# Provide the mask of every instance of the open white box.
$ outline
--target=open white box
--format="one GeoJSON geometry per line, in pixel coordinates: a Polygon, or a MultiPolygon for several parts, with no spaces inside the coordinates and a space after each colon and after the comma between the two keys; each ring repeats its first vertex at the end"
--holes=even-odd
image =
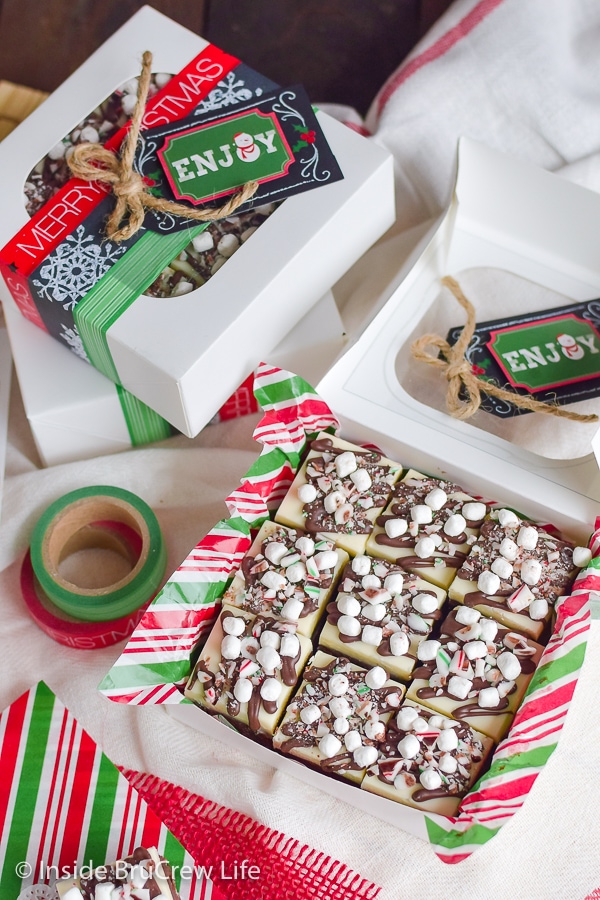
{"type": "MultiPolygon", "coordinates": [[[[122,385],[186,435],[194,436],[255,366],[374,241],[394,222],[392,156],[385,150],[320,112],[319,121],[344,174],[344,180],[287,199],[220,270],[197,291],[164,300],[141,296],[108,330],[107,341],[122,385]]],[[[148,7],[144,7],[95,53],[0,145],[0,189],[3,201],[0,223],[0,246],[4,246],[27,221],[22,192],[27,175],[55,144],[116,88],[139,73],[142,52],[152,50],[154,71],[176,73],[209,43],[148,7]]]]}
{"type": "MultiPolygon", "coordinates": [[[[17,309],[4,284],[0,278],[0,294],[24,407],[40,457],[44,465],[50,466],[117,452],[131,448],[132,442],[125,415],[115,385],[101,373],[77,357],[57,341],[52,340],[40,329],[24,318],[17,309]]],[[[268,356],[277,364],[297,371],[311,383],[316,383],[344,347],[344,328],[332,295],[329,290],[304,316],[268,356]]],[[[7,346],[6,332],[0,330],[0,341],[4,336],[7,346]]],[[[4,358],[0,357],[0,365],[4,365],[4,358]]],[[[212,415],[218,411],[214,405],[212,415]]]]}
{"type": "MultiPolygon", "coordinates": [[[[554,459],[526,449],[416,400],[404,387],[409,375],[419,375],[426,367],[410,358],[410,342],[420,334],[431,330],[442,277],[476,267],[490,267],[507,271],[577,301],[600,297],[600,260],[596,237],[600,214],[600,196],[524,162],[503,155],[469,139],[461,139],[455,196],[449,209],[433,227],[407,262],[401,284],[371,324],[318,385],[318,391],[342,420],[344,436],[353,441],[373,440],[387,453],[434,474],[449,476],[487,497],[510,503],[541,521],[552,522],[576,539],[587,539],[600,506],[600,471],[591,447],[600,447],[600,434],[592,423],[589,440],[590,452],[575,459],[554,459]]],[[[459,306],[451,310],[454,325],[465,321],[459,306]]],[[[444,327],[434,323],[434,329],[445,336],[444,327]]]]}

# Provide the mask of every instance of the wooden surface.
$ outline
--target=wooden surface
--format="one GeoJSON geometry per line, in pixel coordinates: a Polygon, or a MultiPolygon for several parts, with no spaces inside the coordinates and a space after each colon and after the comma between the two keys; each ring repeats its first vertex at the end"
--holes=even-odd
{"type": "MultiPolygon", "coordinates": [[[[450,4],[451,0],[279,0],[152,0],[153,7],[232,53],[281,84],[303,83],[314,102],[338,102],[353,105],[363,114],[379,88],[435,20],[450,4]]],[[[0,78],[43,91],[52,91],[144,3],[135,0],[0,0],[0,78]]]]}

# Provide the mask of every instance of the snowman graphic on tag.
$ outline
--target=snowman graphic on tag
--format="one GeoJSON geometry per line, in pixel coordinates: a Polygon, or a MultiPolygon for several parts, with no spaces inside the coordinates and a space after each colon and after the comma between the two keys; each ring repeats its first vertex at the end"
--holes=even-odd
{"type": "Polygon", "coordinates": [[[241,132],[234,135],[233,139],[236,146],[236,153],[239,159],[246,162],[255,161],[260,155],[260,150],[251,134],[245,132],[241,132]]]}
{"type": "Polygon", "coordinates": [[[556,339],[560,346],[562,353],[566,358],[576,360],[583,358],[585,351],[576,340],[570,334],[560,333],[556,339]]]}

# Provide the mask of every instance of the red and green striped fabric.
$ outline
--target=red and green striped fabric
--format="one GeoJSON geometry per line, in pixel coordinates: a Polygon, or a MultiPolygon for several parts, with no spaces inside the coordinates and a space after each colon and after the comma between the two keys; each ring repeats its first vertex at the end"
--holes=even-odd
{"type": "Polygon", "coordinates": [[[41,682],[12,703],[0,716],[0,897],[16,898],[23,889],[34,884],[53,883],[57,878],[75,874],[74,868],[97,866],[126,856],[137,846],[155,847],[183,877],[180,884],[182,900],[223,900],[194,861],[147,805],[140,795],[120,773],[47,686],[41,682]]]}

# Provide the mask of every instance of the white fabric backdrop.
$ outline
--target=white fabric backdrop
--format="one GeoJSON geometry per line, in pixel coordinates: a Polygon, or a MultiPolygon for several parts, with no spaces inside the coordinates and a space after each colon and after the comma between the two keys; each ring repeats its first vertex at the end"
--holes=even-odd
{"type": "MultiPolygon", "coordinates": [[[[0,708],[43,677],[115,763],[160,775],[320,848],[383,886],[382,900],[410,897],[510,900],[515,897],[582,899],[600,886],[600,741],[600,706],[596,700],[600,671],[600,630],[593,624],[584,671],[558,748],[517,816],[487,845],[457,867],[444,866],[423,842],[229,749],[169,719],[160,708],[133,708],[111,703],[96,692],[96,685],[119,653],[120,646],[86,653],[59,647],[32,625],[20,600],[18,572],[35,519],[52,500],[79,486],[108,483],[135,491],[156,510],[167,541],[171,571],[224,511],[223,500],[256,456],[251,418],[209,427],[193,442],[177,437],[158,446],[46,470],[40,468],[15,384],[12,392],[6,478],[0,537],[0,598],[4,615],[0,635],[0,708]]],[[[557,171],[600,190],[600,2],[589,0],[458,0],[381,92],[367,120],[376,137],[394,152],[397,162],[398,223],[393,233],[345,278],[337,293],[350,330],[359,326],[377,293],[384,291],[418,232],[406,232],[443,208],[451,194],[457,138],[463,133],[557,171]]]]}

